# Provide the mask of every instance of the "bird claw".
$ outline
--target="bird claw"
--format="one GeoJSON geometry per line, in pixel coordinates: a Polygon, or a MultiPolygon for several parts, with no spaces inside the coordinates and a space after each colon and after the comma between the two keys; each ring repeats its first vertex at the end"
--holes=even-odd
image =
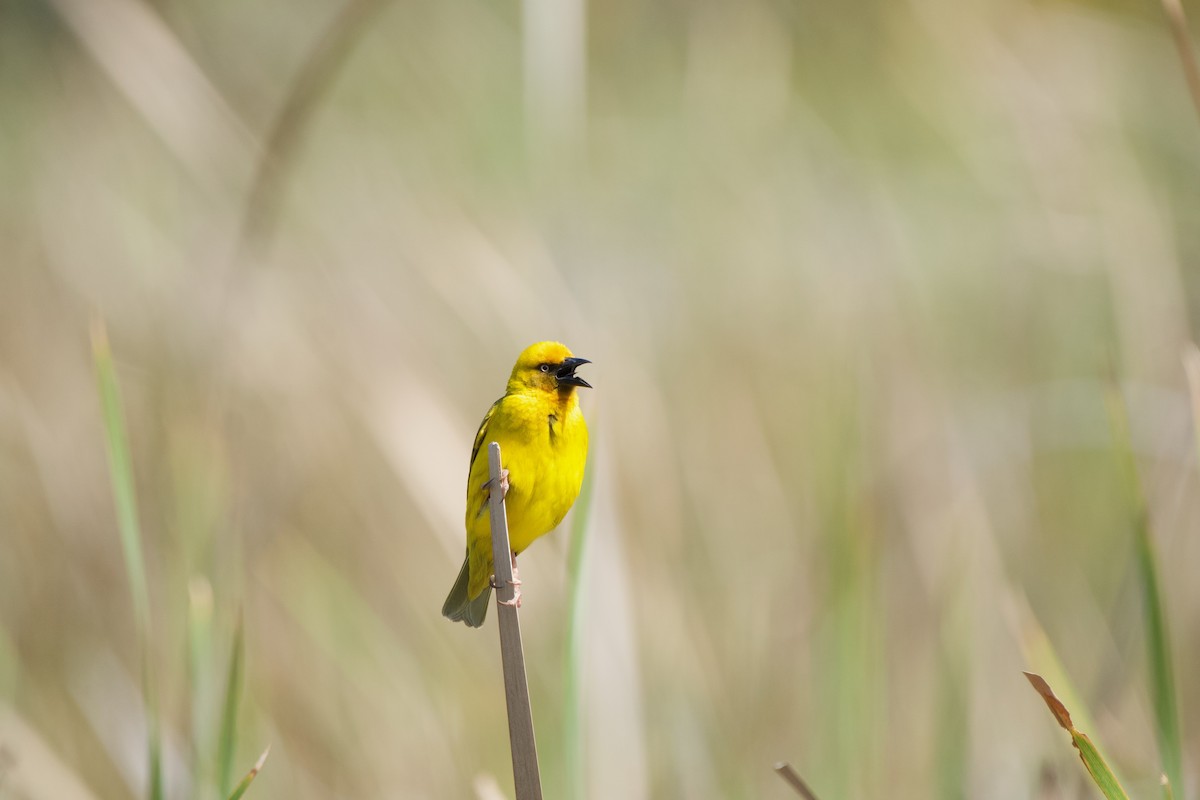
{"type": "MultiPolygon", "coordinates": [[[[506,496],[510,488],[509,475],[509,470],[502,468],[500,471],[500,479],[499,484],[501,491],[502,497],[506,496]]],[[[489,480],[483,484],[481,488],[485,491],[489,491],[492,485],[492,480],[489,480]]]]}
{"type": "MultiPolygon", "coordinates": [[[[523,583],[514,577],[512,580],[507,582],[507,585],[512,586],[514,594],[510,600],[502,600],[498,599],[497,602],[503,605],[516,608],[520,608],[521,604],[521,594],[519,586],[523,583]]],[[[492,588],[498,590],[504,586],[493,574],[489,581],[492,588]]]]}
{"type": "MultiPolygon", "coordinates": [[[[520,587],[522,583],[518,576],[516,557],[516,553],[511,553],[512,577],[507,581],[507,585],[512,586],[514,594],[510,600],[496,600],[500,604],[516,608],[520,608],[521,604],[521,594],[520,587]]],[[[502,588],[501,584],[493,573],[490,580],[491,586],[495,589],[502,588]]],[[[506,476],[506,471],[502,473],[502,478],[506,476]]]]}

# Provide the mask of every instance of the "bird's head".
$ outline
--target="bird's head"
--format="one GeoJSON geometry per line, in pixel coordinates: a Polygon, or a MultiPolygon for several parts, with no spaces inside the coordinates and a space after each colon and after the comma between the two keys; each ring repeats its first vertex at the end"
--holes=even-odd
{"type": "Polygon", "coordinates": [[[509,392],[531,389],[568,394],[576,387],[592,388],[590,384],[575,373],[576,367],[590,362],[586,359],[574,357],[569,349],[561,343],[548,341],[534,344],[525,349],[518,358],[508,382],[509,392]]]}

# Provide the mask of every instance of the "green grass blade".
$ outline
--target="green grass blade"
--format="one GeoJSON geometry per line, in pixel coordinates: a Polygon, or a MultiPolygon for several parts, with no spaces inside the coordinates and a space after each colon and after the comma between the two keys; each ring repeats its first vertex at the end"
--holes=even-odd
{"type": "Polygon", "coordinates": [[[1137,557],[1137,570],[1143,596],[1147,652],[1150,669],[1150,690],[1154,711],[1156,736],[1164,773],[1172,786],[1182,786],[1182,747],[1169,635],[1162,599],[1155,552],[1147,505],[1136,468],[1129,427],[1128,411],[1119,393],[1114,387],[1109,393],[1110,418],[1117,452],[1124,474],[1137,557]]]}
{"type": "Polygon", "coordinates": [[[161,759],[160,729],[156,693],[152,674],[150,604],[136,497],[134,474],[118,379],[105,327],[100,320],[93,325],[92,336],[93,361],[96,373],[114,502],[143,665],[143,690],[147,716],[149,775],[149,797],[153,800],[161,800],[164,795],[161,759]]]}
{"type": "Polygon", "coordinates": [[[1128,800],[1128,797],[1112,772],[1088,737],[1081,733],[1075,731],[1072,735],[1073,744],[1079,752],[1082,761],[1098,787],[1108,800],[1128,800]]]}
{"type": "Polygon", "coordinates": [[[269,746],[262,754],[254,766],[239,783],[232,792],[228,796],[228,800],[239,800],[245,794],[251,783],[262,769],[268,756],[271,748],[269,746]]]}
{"type": "Polygon", "coordinates": [[[92,334],[93,354],[102,409],[104,430],[118,526],[139,635],[148,638],[150,627],[149,600],[136,498],[134,477],[118,381],[107,335],[102,323],[96,323],[92,334]]]}
{"type": "Polygon", "coordinates": [[[574,512],[569,545],[568,570],[568,623],[566,645],[564,695],[564,738],[565,764],[568,787],[567,797],[580,800],[585,797],[584,752],[581,711],[582,637],[582,616],[584,589],[582,575],[594,481],[592,469],[588,467],[574,512]]]}
{"type": "MultiPolygon", "coordinates": [[[[228,793],[232,775],[232,767],[236,742],[236,720],[242,684],[244,626],[239,617],[232,643],[217,752],[218,786],[222,796],[228,793]]],[[[253,772],[242,782],[247,785],[255,773],[253,772]]]]}
{"type": "Polygon", "coordinates": [[[1147,630],[1147,641],[1151,670],[1151,689],[1155,713],[1156,731],[1164,772],[1172,786],[1182,785],[1182,748],[1168,630],[1160,592],[1153,545],[1145,515],[1140,515],[1137,534],[1138,566],[1141,579],[1147,630]]]}
{"type": "Polygon", "coordinates": [[[1026,678],[1043,699],[1061,727],[1071,735],[1073,744],[1090,775],[1107,800],[1129,800],[1128,796],[1090,739],[1076,728],[1065,705],[1057,698],[1046,681],[1039,675],[1025,671],[1026,678]]]}

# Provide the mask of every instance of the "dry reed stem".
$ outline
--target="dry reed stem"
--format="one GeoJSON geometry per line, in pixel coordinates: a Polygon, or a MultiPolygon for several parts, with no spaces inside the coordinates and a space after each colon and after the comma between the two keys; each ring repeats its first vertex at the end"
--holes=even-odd
{"type": "Polygon", "coordinates": [[[515,588],[503,492],[497,490],[501,482],[501,451],[498,443],[492,441],[488,448],[490,485],[492,489],[489,500],[497,608],[515,790],[517,800],[541,800],[542,796],[535,739],[517,607],[513,603],[515,588]]]}
{"type": "Polygon", "coordinates": [[[799,795],[807,800],[817,800],[816,795],[796,772],[788,762],[780,762],[775,765],[774,769],[784,781],[788,783],[799,795]]]}

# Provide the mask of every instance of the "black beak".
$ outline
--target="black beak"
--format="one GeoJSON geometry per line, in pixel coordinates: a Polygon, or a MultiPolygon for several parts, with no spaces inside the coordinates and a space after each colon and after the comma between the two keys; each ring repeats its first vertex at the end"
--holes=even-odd
{"type": "Polygon", "coordinates": [[[587,359],[572,357],[564,360],[557,370],[555,374],[559,385],[566,385],[592,388],[588,382],[575,374],[575,369],[582,364],[592,363],[587,359]]]}

